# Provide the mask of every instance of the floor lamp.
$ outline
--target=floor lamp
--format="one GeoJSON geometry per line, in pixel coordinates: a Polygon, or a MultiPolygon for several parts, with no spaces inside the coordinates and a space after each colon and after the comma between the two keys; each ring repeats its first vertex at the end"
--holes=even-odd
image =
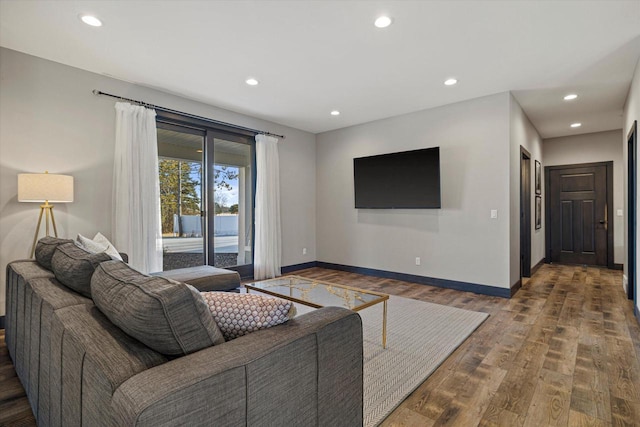
{"type": "Polygon", "coordinates": [[[18,202],[44,202],[40,207],[40,212],[34,236],[30,257],[33,258],[43,215],[45,213],[46,236],[50,236],[49,225],[51,221],[55,237],[58,237],[55,219],[53,213],[53,206],[48,202],[63,203],[73,202],[74,197],[73,186],[73,177],[68,175],[50,174],[47,172],[38,174],[18,174],[18,202]]]}

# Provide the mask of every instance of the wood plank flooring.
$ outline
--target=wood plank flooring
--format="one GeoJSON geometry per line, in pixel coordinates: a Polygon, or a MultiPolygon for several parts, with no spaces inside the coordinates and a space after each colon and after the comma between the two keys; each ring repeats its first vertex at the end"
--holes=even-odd
{"type": "Polygon", "coordinates": [[[575,266],[543,265],[531,279],[526,279],[521,290],[511,300],[330,270],[310,269],[295,274],[450,306],[489,313],[489,319],[383,422],[383,426],[640,426],[640,328],[633,315],[632,304],[623,293],[621,271],[575,266]]]}
{"type": "Polygon", "coordinates": [[[36,425],[33,415],[23,388],[17,376],[10,358],[5,341],[5,333],[4,329],[0,329],[0,426],[32,426],[36,425]]]}
{"type": "MultiPolygon", "coordinates": [[[[632,303],[626,299],[621,285],[622,275],[620,271],[575,266],[543,265],[531,279],[526,279],[521,290],[511,300],[319,268],[299,271],[295,274],[465,309],[490,313],[489,319],[383,422],[381,426],[536,426],[640,426],[640,327],[633,315],[632,303]]],[[[9,358],[4,340],[4,331],[0,330],[0,425],[34,426],[33,416],[9,358]]]]}

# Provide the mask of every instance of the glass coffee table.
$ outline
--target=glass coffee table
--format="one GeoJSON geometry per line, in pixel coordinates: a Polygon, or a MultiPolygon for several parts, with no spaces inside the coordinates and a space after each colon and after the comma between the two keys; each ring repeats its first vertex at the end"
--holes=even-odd
{"type": "Polygon", "coordinates": [[[383,303],[382,347],[386,349],[386,337],[387,303],[389,295],[372,291],[296,276],[282,276],[282,277],[249,283],[244,285],[248,292],[253,291],[264,293],[315,308],[321,308],[327,306],[340,306],[354,311],[358,311],[379,303],[383,303]]]}

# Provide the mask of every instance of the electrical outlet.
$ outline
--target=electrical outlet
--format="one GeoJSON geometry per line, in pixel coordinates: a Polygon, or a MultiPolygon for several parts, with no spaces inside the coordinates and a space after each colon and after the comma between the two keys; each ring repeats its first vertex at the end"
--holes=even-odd
{"type": "Polygon", "coordinates": [[[307,254],[307,248],[303,248],[302,250],[302,254],[305,255],[307,254]]]}
{"type": "Polygon", "coordinates": [[[420,257],[416,257],[415,259],[415,263],[417,266],[421,265],[421,261],[420,257]]]}
{"type": "Polygon", "coordinates": [[[621,209],[617,209],[617,215],[618,217],[622,217],[623,215],[623,210],[621,209]]]}

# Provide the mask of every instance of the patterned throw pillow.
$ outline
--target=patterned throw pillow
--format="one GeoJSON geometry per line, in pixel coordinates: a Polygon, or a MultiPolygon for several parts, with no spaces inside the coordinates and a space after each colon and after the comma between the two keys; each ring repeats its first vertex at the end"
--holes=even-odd
{"type": "Polygon", "coordinates": [[[224,292],[202,292],[201,294],[208,306],[215,321],[222,332],[226,340],[230,340],[252,332],[280,324],[292,319],[297,312],[293,303],[279,298],[273,298],[255,294],[243,294],[224,292]]]}

